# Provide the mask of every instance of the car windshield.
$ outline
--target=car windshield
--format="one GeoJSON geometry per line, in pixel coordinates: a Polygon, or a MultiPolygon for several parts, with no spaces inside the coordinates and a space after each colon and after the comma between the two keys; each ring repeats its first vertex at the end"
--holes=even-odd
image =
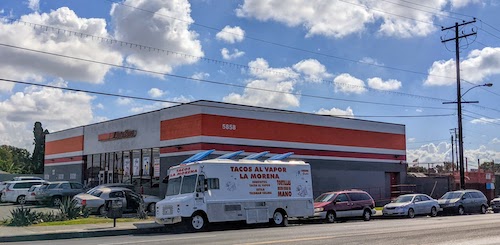
{"type": "Polygon", "coordinates": [[[411,202],[413,198],[413,196],[400,196],[392,202],[397,203],[404,203],[411,202]]]}
{"type": "Polygon", "coordinates": [[[179,194],[181,182],[182,181],[182,177],[177,177],[179,178],[169,179],[168,182],[167,187],[167,191],[166,196],[170,196],[179,194]]]}
{"type": "Polygon", "coordinates": [[[328,202],[332,200],[333,200],[333,199],[335,195],[334,193],[326,193],[322,194],[315,199],[315,202],[328,202]]]}
{"type": "Polygon", "coordinates": [[[96,197],[100,197],[100,196],[102,193],[103,192],[97,189],[94,189],[90,190],[86,193],[96,197]]]}
{"type": "Polygon", "coordinates": [[[442,196],[441,199],[456,199],[461,197],[462,193],[458,192],[448,192],[442,196]]]}

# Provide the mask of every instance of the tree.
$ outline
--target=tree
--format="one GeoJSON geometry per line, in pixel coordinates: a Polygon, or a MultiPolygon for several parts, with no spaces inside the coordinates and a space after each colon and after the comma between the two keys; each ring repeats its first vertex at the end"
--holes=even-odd
{"type": "Polygon", "coordinates": [[[480,169],[482,169],[486,171],[491,171],[496,173],[500,173],[500,164],[496,163],[493,162],[495,161],[490,161],[492,162],[484,162],[481,164],[480,165],[480,169]]]}
{"type": "Polygon", "coordinates": [[[25,149],[19,148],[12,146],[4,145],[0,145],[0,170],[11,173],[31,173],[29,167],[31,164],[31,160],[30,153],[25,149]]]}
{"type": "Polygon", "coordinates": [[[32,157],[31,172],[34,173],[39,174],[43,173],[44,169],[44,165],[45,145],[45,135],[49,133],[47,129],[44,131],[41,123],[39,122],[35,122],[33,131],[34,135],[34,145],[35,145],[32,157]]]}
{"type": "Polygon", "coordinates": [[[425,168],[420,166],[416,166],[414,167],[408,167],[407,171],[410,172],[422,173],[426,173],[429,171],[425,168]]]}

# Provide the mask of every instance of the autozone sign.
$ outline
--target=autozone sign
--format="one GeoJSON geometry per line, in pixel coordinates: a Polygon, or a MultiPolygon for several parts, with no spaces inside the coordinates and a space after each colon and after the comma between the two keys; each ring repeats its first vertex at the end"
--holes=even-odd
{"type": "Polygon", "coordinates": [[[137,133],[137,131],[135,130],[126,130],[124,131],[119,131],[108,133],[101,134],[98,136],[98,140],[101,141],[107,141],[123,139],[128,138],[132,138],[136,137],[137,133]]]}

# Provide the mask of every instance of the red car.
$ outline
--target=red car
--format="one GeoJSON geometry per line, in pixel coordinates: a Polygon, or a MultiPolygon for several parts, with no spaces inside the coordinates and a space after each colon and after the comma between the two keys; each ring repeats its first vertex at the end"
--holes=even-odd
{"type": "Polygon", "coordinates": [[[338,219],[343,218],[354,218],[359,217],[366,221],[370,220],[372,215],[376,214],[375,207],[375,203],[372,197],[367,192],[360,190],[341,190],[343,191],[328,192],[322,194],[315,199],[314,208],[314,218],[320,218],[325,220],[330,223],[334,222],[338,219]]]}

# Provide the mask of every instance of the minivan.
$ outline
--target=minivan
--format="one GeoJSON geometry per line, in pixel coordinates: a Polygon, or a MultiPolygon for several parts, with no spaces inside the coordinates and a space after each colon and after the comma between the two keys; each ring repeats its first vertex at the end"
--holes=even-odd
{"type": "Polygon", "coordinates": [[[360,190],[342,190],[344,191],[339,191],[323,193],[315,199],[314,206],[314,218],[319,218],[331,223],[335,222],[337,219],[361,217],[364,221],[369,221],[372,215],[376,214],[375,207],[375,203],[372,197],[367,192],[360,190]]]}
{"type": "Polygon", "coordinates": [[[483,193],[477,190],[470,190],[465,190],[451,191],[444,194],[438,201],[440,206],[444,212],[451,213],[462,215],[466,213],[479,213],[486,214],[488,206],[487,199],[483,193]]]}
{"type": "Polygon", "coordinates": [[[28,195],[28,190],[34,185],[40,185],[44,183],[46,183],[46,181],[42,180],[25,180],[21,181],[8,181],[6,187],[3,191],[2,189],[1,201],[4,202],[10,202],[14,203],[25,204],[26,200],[26,195],[28,195]]]}

